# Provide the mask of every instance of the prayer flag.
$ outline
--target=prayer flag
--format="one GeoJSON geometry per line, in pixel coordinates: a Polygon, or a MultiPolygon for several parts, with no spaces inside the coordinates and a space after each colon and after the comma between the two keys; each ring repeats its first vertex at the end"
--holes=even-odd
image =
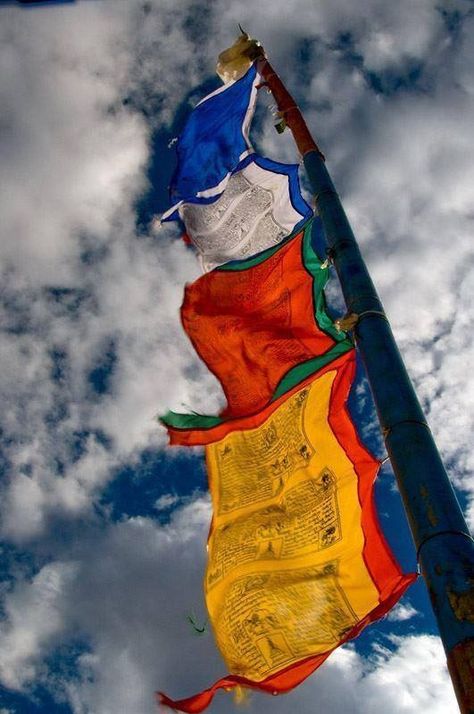
{"type": "Polygon", "coordinates": [[[346,399],[354,374],[354,352],[342,365],[315,377],[285,400],[261,425],[246,431],[233,431],[220,441],[205,448],[213,509],[205,587],[206,600],[217,643],[231,674],[216,682],[212,687],[188,699],[174,701],[159,693],[159,701],[182,712],[199,712],[206,708],[218,688],[229,689],[241,685],[276,694],[292,689],[319,667],[336,647],[359,634],[366,625],[386,614],[417,575],[403,575],[382,535],[374,507],[372,486],[380,463],[362,446],[346,408],[346,399]]]}
{"type": "Polygon", "coordinates": [[[312,244],[312,230],[314,222],[310,221],[304,229],[289,237],[280,244],[246,260],[231,262],[206,274],[187,287],[181,313],[183,325],[197,352],[221,383],[227,399],[227,406],[219,416],[189,415],[169,412],[161,419],[168,429],[171,443],[187,445],[207,444],[220,439],[233,430],[256,427],[289,396],[311,379],[315,373],[344,361],[353,344],[344,333],[338,332],[326,311],[323,289],[328,276],[328,266],[318,256],[312,244]]]}
{"type": "Polygon", "coordinates": [[[286,165],[255,154],[251,146],[248,133],[255,106],[259,77],[256,66],[252,65],[243,77],[227,84],[204,98],[193,110],[177,143],[177,167],[171,182],[170,193],[173,206],[162,215],[161,221],[180,220],[184,223],[187,238],[198,250],[204,272],[232,260],[244,259],[278,243],[312,216],[312,210],[303,198],[300,189],[297,165],[286,165]]]}
{"type": "MultiPolygon", "coordinates": [[[[176,701],[159,692],[157,701],[189,714],[204,711],[217,690],[244,686],[277,694],[292,689],[318,668],[334,649],[356,635],[369,623],[385,615],[417,575],[403,575],[380,531],[373,501],[373,483],[380,463],[361,445],[345,405],[353,377],[355,360],[352,340],[337,328],[326,311],[324,291],[329,266],[316,246],[322,235],[321,223],[301,196],[297,167],[281,164],[254,154],[247,134],[254,108],[259,76],[254,63],[244,75],[208,96],[194,109],[178,142],[178,165],[170,187],[173,205],[161,220],[183,220],[188,237],[198,250],[206,274],[186,288],[181,314],[183,326],[199,356],[221,383],[228,404],[219,416],[169,413],[160,420],[167,426],[171,444],[205,445],[213,514],[208,543],[209,556],[205,580],[206,602],[217,643],[230,672],[210,688],[190,698],[176,701]]],[[[222,74],[236,76],[244,64],[226,65],[232,53],[221,56],[222,74]]]]}
{"type": "Polygon", "coordinates": [[[177,143],[178,164],[170,185],[170,194],[173,206],[162,216],[162,220],[174,220],[179,217],[177,210],[183,201],[205,201],[221,194],[231,174],[238,166],[240,162],[253,152],[248,135],[250,124],[255,108],[259,76],[255,65],[252,65],[243,77],[219,88],[200,101],[191,114],[177,143]]]}
{"type": "Polygon", "coordinates": [[[251,153],[231,175],[222,194],[208,203],[189,201],[181,204],[178,211],[186,229],[186,235],[199,252],[202,266],[205,272],[230,261],[244,259],[280,242],[309,219],[313,212],[301,195],[298,174],[298,165],[285,165],[251,153]]]}

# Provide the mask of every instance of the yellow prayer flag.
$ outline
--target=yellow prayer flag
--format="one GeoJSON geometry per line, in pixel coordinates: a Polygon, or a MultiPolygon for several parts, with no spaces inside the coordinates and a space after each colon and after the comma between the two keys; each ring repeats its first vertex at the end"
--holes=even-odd
{"type": "Polygon", "coordinates": [[[398,599],[415,576],[402,574],[379,528],[373,502],[372,486],[379,464],[361,444],[345,406],[354,368],[353,360],[318,377],[292,395],[257,428],[233,432],[205,449],[213,510],[205,585],[206,601],[216,640],[231,674],[197,696],[170,704],[183,712],[202,712],[217,689],[244,685],[276,693],[290,690],[316,669],[337,646],[358,634],[365,625],[383,615],[398,599]]]}

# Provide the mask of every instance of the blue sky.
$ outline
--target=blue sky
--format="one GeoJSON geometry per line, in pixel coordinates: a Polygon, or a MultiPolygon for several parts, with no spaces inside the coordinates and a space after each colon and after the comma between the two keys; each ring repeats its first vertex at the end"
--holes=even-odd
{"type": "MultiPolygon", "coordinates": [[[[324,151],[438,443],[472,527],[474,455],[467,435],[473,433],[474,393],[472,327],[474,310],[473,249],[474,149],[474,11],[468,0],[402,0],[396,4],[380,0],[233,2],[81,0],[26,9],[0,2],[0,233],[1,460],[0,714],[153,714],[153,690],[160,688],[179,698],[203,688],[225,672],[211,635],[195,637],[186,615],[205,620],[201,583],[210,510],[201,450],[167,449],[165,434],[154,417],[170,408],[214,413],[224,404],[219,386],[197,358],[182,331],[178,315],[184,284],[199,276],[199,265],[172,225],[157,230],[153,218],[167,207],[167,188],[175,159],[169,146],[194,103],[220,83],[213,71],[217,54],[234,40],[238,22],[265,45],[271,60],[295,96],[324,151]]],[[[387,714],[455,714],[456,706],[424,586],[420,579],[390,616],[365,631],[356,642],[337,651],[319,671],[293,693],[279,699],[253,695],[245,711],[374,714],[383,706],[387,714]]],[[[383,465],[375,490],[383,528],[405,571],[416,568],[413,548],[389,464],[383,465]]],[[[269,97],[262,95],[252,137],[259,152],[279,161],[298,161],[291,136],[273,131],[269,97]]],[[[361,371],[349,405],[367,445],[384,457],[366,382],[361,371]]],[[[238,711],[230,694],[214,702],[212,713],[238,711]]],[[[343,310],[335,277],[327,290],[334,311],[343,310]]]]}

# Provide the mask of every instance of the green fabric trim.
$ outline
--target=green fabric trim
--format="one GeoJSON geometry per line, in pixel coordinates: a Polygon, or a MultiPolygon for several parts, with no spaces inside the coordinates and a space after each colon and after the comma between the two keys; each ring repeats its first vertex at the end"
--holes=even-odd
{"type": "Polygon", "coordinates": [[[266,249],[254,256],[250,258],[228,262],[214,269],[217,272],[231,272],[247,270],[263,262],[276,253],[284,245],[294,237],[299,234],[304,230],[305,232],[309,229],[310,236],[313,219],[312,216],[305,224],[298,229],[294,231],[275,246],[266,249]]]}
{"type": "Polygon", "coordinates": [[[204,415],[193,413],[195,414],[190,414],[176,413],[172,411],[168,411],[165,415],[158,418],[158,421],[165,425],[173,428],[189,430],[196,429],[210,429],[226,421],[217,416],[204,415]]]}
{"type": "Polygon", "coordinates": [[[288,372],[286,374],[279,383],[272,397],[271,402],[274,401],[311,375],[316,373],[328,364],[353,348],[353,344],[349,337],[338,343],[324,354],[297,365],[288,372]]]}
{"type": "MultiPolygon", "coordinates": [[[[328,364],[353,348],[353,344],[350,338],[347,338],[337,344],[323,355],[313,358],[292,368],[282,379],[278,385],[270,401],[272,403],[310,376],[315,374],[328,364]]],[[[195,414],[185,414],[170,411],[158,420],[168,427],[185,430],[202,429],[210,429],[226,422],[232,422],[234,419],[225,419],[215,416],[195,414]]]]}
{"type": "Polygon", "coordinates": [[[332,320],[326,311],[326,302],[324,293],[324,289],[329,277],[329,267],[321,268],[322,262],[313,249],[311,239],[311,226],[308,226],[310,230],[306,229],[304,235],[302,243],[302,261],[304,266],[308,272],[313,278],[313,300],[315,311],[314,317],[320,329],[324,332],[332,337],[336,342],[343,342],[347,337],[346,333],[337,330],[332,320]]]}

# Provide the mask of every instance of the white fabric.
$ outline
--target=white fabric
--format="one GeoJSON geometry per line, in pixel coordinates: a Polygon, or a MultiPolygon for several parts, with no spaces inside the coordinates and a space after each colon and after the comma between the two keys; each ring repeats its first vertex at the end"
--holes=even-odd
{"type": "Polygon", "coordinates": [[[232,260],[244,259],[278,243],[291,232],[302,216],[291,204],[288,177],[260,167],[253,163],[229,178],[225,191],[215,202],[206,205],[183,202],[179,208],[180,216],[186,227],[187,234],[200,254],[202,266],[205,272],[232,260]]]}

